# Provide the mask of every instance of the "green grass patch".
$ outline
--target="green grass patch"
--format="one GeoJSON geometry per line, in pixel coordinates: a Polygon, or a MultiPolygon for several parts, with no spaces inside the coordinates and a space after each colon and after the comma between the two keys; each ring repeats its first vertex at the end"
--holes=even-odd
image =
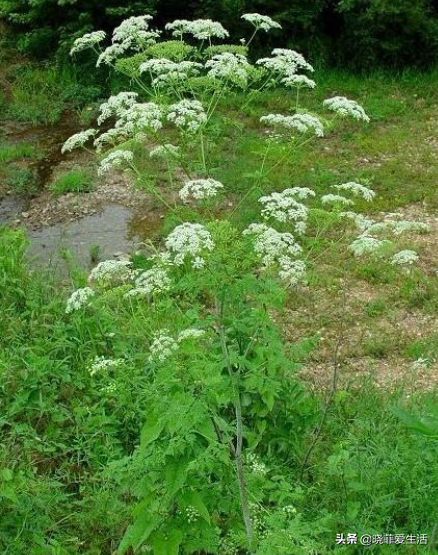
{"type": "Polygon", "coordinates": [[[60,195],[68,193],[82,193],[91,191],[93,187],[93,177],[91,172],[83,169],[78,169],[76,170],[72,170],[59,175],[52,183],[50,187],[51,192],[57,195],[60,195]]]}

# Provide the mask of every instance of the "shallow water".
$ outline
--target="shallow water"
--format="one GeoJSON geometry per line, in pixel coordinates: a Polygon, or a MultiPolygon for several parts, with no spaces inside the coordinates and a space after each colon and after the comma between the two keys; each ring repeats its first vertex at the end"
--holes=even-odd
{"type": "Polygon", "coordinates": [[[76,221],[63,223],[28,232],[31,243],[28,252],[30,258],[37,264],[63,265],[62,258],[63,251],[68,250],[74,260],[82,266],[88,265],[91,261],[90,250],[98,246],[98,258],[102,260],[112,258],[130,253],[140,246],[142,238],[131,232],[132,211],[122,206],[116,205],[108,205],[99,213],[87,216],[76,221]]]}

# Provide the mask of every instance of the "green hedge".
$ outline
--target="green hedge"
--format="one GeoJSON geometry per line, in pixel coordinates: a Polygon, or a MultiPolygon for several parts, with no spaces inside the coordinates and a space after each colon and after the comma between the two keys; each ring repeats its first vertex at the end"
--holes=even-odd
{"type": "Polygon", "coordinates": [[[283,25],[283,31],[271,36],[261,37],[265,42],[298,48],[313,59],[334,66],[339,65],[357,68],[382,67],[400,68],[410,66],[429,67],[438,62],[438,3],[434,0],[297,0],[286,2],[282,0],[175,0],[137,0],[128,4],[122,0],[0,0],[0,16],[11,24],[19,49],[35,55],[46,56],[56,50],[64,54],[74,38],[85,32],[99,28],[110,29],[125,17],[142,13],[155,14],[158,26],[174,18],[208,17],[219,20],[232,32],[233,38],[240,38],[245,31],[238,16],[246,12],[265,13],[278,20],[283,25]]]}

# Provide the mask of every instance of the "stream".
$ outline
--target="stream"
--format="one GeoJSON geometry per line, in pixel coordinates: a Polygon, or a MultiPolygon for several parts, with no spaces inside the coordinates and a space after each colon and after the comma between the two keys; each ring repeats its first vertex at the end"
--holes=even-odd
{"type": "Polygon", "coordinates": [[[124,257],[136,250],[156,232],[161,223],[162,216],[149,198],[142,192],[132,190],[132,185],[121,175],[112,176],[106,183],[98,183],[91,193],[71,193],[55,197],[48,188],[54,176],[60,172],[78,168],[86,164],[96,164],[92,156],[79,151],[62,154],[61,148],[66,139],[80,129],[75,118],[67,117],[54,126],[29,127],[14,123],[6,123],[2,130],[2,142],[8,144],[26,143],[35,147],[42,154],[36,159],[16,161],[32,170],[37,182],[37,193],[29,197],[16,194],[0,181],[0,191],[5,192],[0,198],[0,225],[25,228],[30,242],[28,250],[29,259],[36,265],[65,266],[63,252],[68,251],[75,261],[84,267],[91,264],[91,252],[98,253],[99,260],[124,257]]]}

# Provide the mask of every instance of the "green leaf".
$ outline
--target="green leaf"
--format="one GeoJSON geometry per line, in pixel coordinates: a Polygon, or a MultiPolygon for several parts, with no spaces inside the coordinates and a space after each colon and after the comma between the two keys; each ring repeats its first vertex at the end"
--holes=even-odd
{"type": "Polygon", "coordinates": [[[156,416],[154,415],[147,419],[147,420],[143,426],[141,432],[141,437],[140,441],[142,446],[145,446],[154,441],[158,438],[163,430],[164,426],[164,421],[156,416]]]}
{"type": "Polygon", "coordinates": [[[179,547],[182,541],[183,535],[180,530],[173,530],[167,534],[161,533],[155,535],[152,541],[154,555],[179,555],[179,547]]]}

